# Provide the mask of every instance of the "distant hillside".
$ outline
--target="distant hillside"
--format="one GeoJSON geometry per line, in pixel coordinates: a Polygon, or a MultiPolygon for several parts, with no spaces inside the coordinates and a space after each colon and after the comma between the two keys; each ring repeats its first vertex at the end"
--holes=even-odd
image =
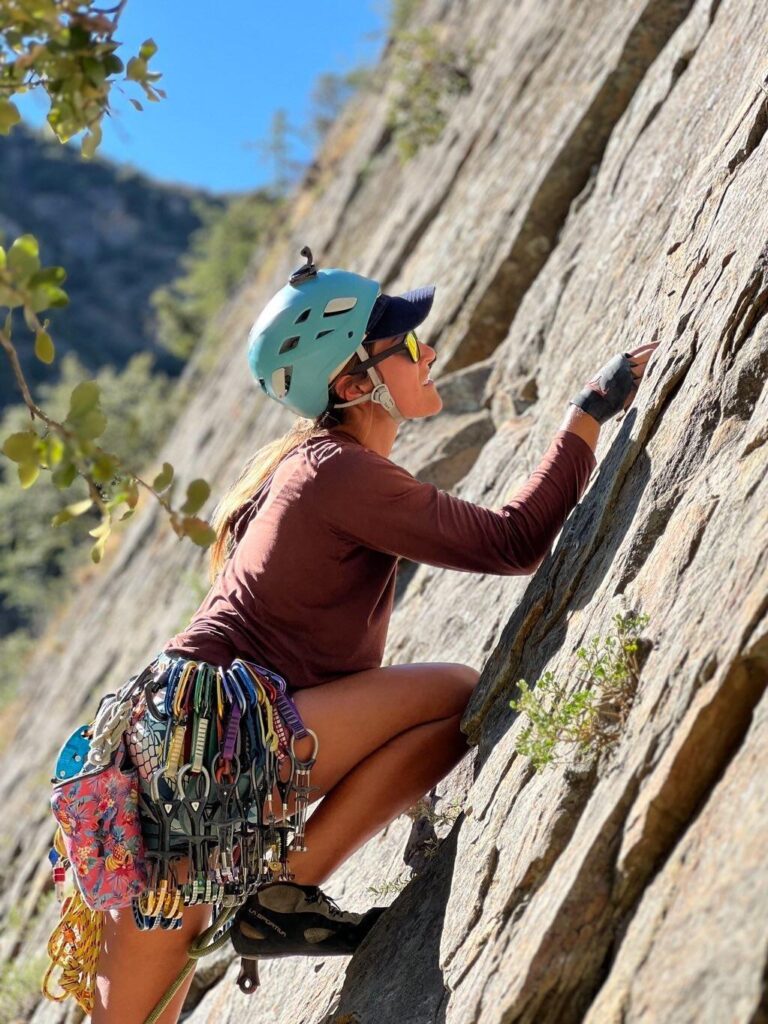
{"type": "MultiPolygon", "coordinates": [[[[149,296],[155,288],[176,276],[191,233],[201,224],[194,207],[195,200],[224,201],[185,186],[160,184],[129,168],[101,159],[83,160],[75,148],[45,139],[42,135],[18,128],[8,138],[0,138],[0,235],[6,243],[28,231],[39,239],[43,265],[58,264],[66,266],[70,307],[48,313],[59,354],[73,349],[90,371],[107,364],[122,368],[132,354],[141,349],[156,351],[156,366],[172,374],[180,370],[181,362],[157,345],[150,330],[149,296]]],[[[47,368],[31,355],[32,340],[19,317],[15,336],[29,380],[49,379],[56,366],[47,368]]],[[[19,399],[12,377],[4,370],[0,377],[0,408],[19,399]]]]}

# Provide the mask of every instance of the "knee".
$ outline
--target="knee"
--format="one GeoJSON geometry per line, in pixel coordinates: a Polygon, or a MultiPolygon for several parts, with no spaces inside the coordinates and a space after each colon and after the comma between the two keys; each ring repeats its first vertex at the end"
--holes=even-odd
{"type": "Polygon", "coordinates": [[[457,699],[457,713],[463,713],[480,677],[480,673],[472,667],[459,663],[451,663],[448,667],[450,671],[451,680],[457,699]]]}

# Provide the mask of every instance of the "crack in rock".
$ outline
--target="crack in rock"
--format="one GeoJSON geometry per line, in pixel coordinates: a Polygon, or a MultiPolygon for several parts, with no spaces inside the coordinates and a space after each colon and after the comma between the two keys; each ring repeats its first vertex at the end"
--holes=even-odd
{"type": "Polygon", "coordinates": [[[760,145],[768,129],[768,96],[763,96],[746,139],[743,145],[728,163],[728,173],[733,174],[736,169],[748,160],[760,145]]]}
{"type": "Polygon", "coordinates": [[[731,367],[736,354],[753,331],[758,323],[768,311],[768,242],[762,250],[746,284],[740,293],[726,324],[723,334],[723,344],[716,354],[716,359],[719,355],[726,367],[731,367]]]}
{"type": "Polygon", "coordinates": [[[476,301],[462,338],[458,340],[446,370],[452,370],[490,355],[504,339],[526,292],[548,259],[566,220],[572,203],[586,187],[595,166],[601,163],[611,135],[647,72],[674,32],[690,13],[695,0],[652,0],[645,7],[628,35],[622,52],[592,102],[557,153],[533,197],[507,256],[482,296],[476,301]]]}

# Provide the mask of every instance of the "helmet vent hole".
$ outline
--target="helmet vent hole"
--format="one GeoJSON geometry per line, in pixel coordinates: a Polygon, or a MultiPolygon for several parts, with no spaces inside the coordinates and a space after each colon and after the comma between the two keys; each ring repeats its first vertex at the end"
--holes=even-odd
{"type": "Polygon", "coordinates": [[[305,322],[309,318],[311,311],[310,309],[306,309],[298,316],[294,322],[297,324],[305,322]]]}
{"type": "Polygon", "coordinates": [[[287,395],[290,388],[293,366],[285,366],[274,371],[271,377],[272,387],[276,398],[281,399],[287,395]]]}
{"type": "Polygon", "coordinates": [[[327,330],[321,331],[316,335],[316,339],[319,339],[329,334],[333,334],[334,333],[333,329],[329,329],[327,330]]]}
{"type": "Polygon", "coordinates": [[[277,354],[282,354],[295,348],[298,344],[300,340],[300,336],[293,336],[283,341],[277,354]]]}
{"type": "Polygon", "coordinates": [[[356,297],[341,297],[332,299],[326,306],[323,315],[325,317],[340,315],[348,312],[354,308],[357,303],[356,297]]]}

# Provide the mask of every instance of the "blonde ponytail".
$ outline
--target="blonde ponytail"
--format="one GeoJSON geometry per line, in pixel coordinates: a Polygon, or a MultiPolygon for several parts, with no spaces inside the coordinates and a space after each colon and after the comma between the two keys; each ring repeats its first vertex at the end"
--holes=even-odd
{"type": "MultiPolygon", "coordinates": [[[[210,521],[218,536],[210,549],[209,572],[210,583],[213,583],[233,549],[232,529],[241,509],[286,456],[306,440],[344,422],[343,410],[325,412],[315,419],[299,418],[288,433],[262,447],[248,459],[235,483],[224,495],[214,509],[210,521]]],[[[356,353],[334,379],[350,371],[361,361],[356,353]]],[[[329,389],[332,398],[338,401],[338,396],[329,389]]]]}
{"type": "Polygon", "coordinates": [[[286,455],[319,430],[313,421],[300,418],[288,433],[262,447],[248,459],[235,483],[225,494],[216,506],[211,517],[211,524],[218,536],[210,550],[209,576],[212,583],[231,552],[232,527],[242,506],[253,495],[286,455]]]}

